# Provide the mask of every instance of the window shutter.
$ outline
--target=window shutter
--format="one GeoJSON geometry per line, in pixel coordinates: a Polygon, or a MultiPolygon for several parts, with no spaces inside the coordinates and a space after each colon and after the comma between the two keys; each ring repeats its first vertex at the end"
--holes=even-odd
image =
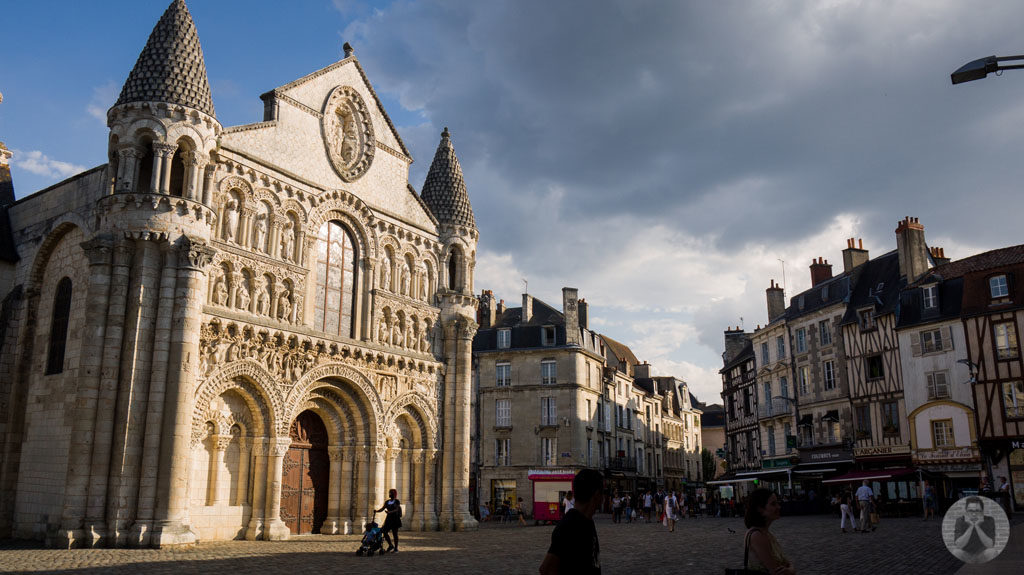
{"type": "Polygon", "coordinates": [[[947,326],[945,330],[946,336],[945,348],[950,350],[954,349],[953,326],[947,326]]]}
{"type": "Polygon", "coordinates": [[[922,353],[921,348],[921,339],[920,332],[914,332],[910,334],[911,339],[911,343],[912,355],[915,357],[921,356],[922,353]]]}

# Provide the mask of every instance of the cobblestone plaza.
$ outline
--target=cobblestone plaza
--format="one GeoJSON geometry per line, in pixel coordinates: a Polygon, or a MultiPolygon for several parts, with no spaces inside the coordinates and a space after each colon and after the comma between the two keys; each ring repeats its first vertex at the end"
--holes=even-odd
{"type": "MultiPolygon", "coordinates": [[[[484,524],[479,531],[454,533],[436,532],[401,533],[401,553],[367,559],[353,555],[359,540],[357,535],[307,536],[281,542],[230,541],[203,543],[192,549],[95,549],[51,550],[15,543],[0,544],[0,572],[93,573],[220,573],[340,573],[353,572],[394,573],[536,573],[550,539],[551,527],[484,524]]],[[[955,574],[964,565],[947,552],[941,540],[939,521],[922,522],[919,518],[884,519],[878,530],[871,534],[840,533],[837,519],[830,516],[784,517],[772,527],[787,555],[792,558],[798,573],[889,574],[955,574]]],[[[603,573],[721,573],[725,567],[739,567],[742,563],[743,528],[741,519],[702,518],[682,520],[673,534],[658,524],[613,524],[607,515],[597,516],[603,573]]],[[[1019,572],[1021,525],[1016,525],[1008,547],[996,562],[961,571],[965,573],[1019,572]]]]}

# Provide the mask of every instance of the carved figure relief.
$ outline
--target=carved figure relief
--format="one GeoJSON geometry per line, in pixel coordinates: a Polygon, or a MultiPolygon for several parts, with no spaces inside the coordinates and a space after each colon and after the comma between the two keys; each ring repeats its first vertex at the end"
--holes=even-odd
{"type": "Polygon", "coordinates": [[[239,284],[237,295],[237,308],[244,311],[248,311],[251,299],[249,287],[247,281],[243,279],[239,284]]]}
{"type": "Polygon", "coordinates": [[[393,375],[378,374],[377,389],[382,400],[389,401],[398,395],[398,378],[393,375]]]}
{"type": "Polygon", "coordinates": [[[288,290],[282,290],[278,298],[278,303],[277,316],[279,320],[286,321],[290,318],[291,310],[291,303],[289,299],[290,294],[288,290]]]}
{"type": "Polygon", "coordinates": [[[227,304],[228,292],[225,281],[223,277],[218,277],[214,287],[214,300],[217,305],[224,306],[227,304]]]}
{"type": "Polygon", "coordinates": [[[389,333],[388,323],[385,318],[381,317],[379,323],[378,338],[378,342],[383,343],[389,343],[390,336],[389,333]]]}
{"type": "Polygon", "coordinates": [[[347,182],[354,181],[366,173],[372,163],[375,147],[373,128],[368,109],[362,97],[354,88],[347,86],[339,86],[333,89],[325,101],[321,123],[322,133],[326,150],[332,165],[341,179],[347,182]]]}
{"type": "Polygon", "coordinates": [[[265,251],[266,247],[267,219],[267,214],[261,213],[256,215],[253,226],[253,248],[259,251],[265,251]]]}
{"type": "Polygon", "coordinates": [[[381,283],[380,285],[381,289],[389,291],[391,290],[391,261],[389,257],[385,256],[382,261],[381,266],[382,267],[381,274],[381,283]]]}
{"type": "Polygon", "coordinates": [[[411,289],[411,283],[410,270],[407,264],[403,264],[401,270],[401,294],[407,296],[412,296],[411,289]]]}
{"type": "Polygon", "coordinates": [[[418,270],[419,282],[419,298],[425,301],[428,299],[427,287],[428,279],[427,275],[427,271],[425,267],[421,265],[418,270]]]}
{"type": "Polygon", "coordinates": [[[259,293],[256,304],[256,313],[260,315],[269,315],[270,309],[270,286],[265,286],[259,293]]]}
{"type": "Polygon", "coordinates": [[[231,199],[226,203],[225,210],[223,234],[223,239],[228,242],[234,242],[239,219],[239,208],[237,200],[231,199]]]}
{"type": "Polygon", "coordinates": [[[286,261],[290,261],[293,259],[294,251],[294,245],[295,235],[294,226],[291,221],[286,221],[282,227],[281,248],[281,257],[286,261]]]}

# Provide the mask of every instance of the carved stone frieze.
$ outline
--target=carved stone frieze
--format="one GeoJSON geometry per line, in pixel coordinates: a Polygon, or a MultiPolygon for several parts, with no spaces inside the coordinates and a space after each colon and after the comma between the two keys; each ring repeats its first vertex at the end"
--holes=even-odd
{"type": "Polygon", "coordinates": [[[179,243],[179,267],[202,271],[210,264],[214,256],[218,252],[213,248],[208,246],[204,240],[187,235],[182,237],[179,243]]]}
{"type": "Polygon", "coordinates": [[[354,181],[361,177],[369,168],[373,160],[375,147],[373,126],[368,109],[362,97],[354,88],[347,86],[337,86],[328,96],[325,102],[321,122],[322,133],[326,150],[331,163],[339,177],[346,182],[354,181]]]}

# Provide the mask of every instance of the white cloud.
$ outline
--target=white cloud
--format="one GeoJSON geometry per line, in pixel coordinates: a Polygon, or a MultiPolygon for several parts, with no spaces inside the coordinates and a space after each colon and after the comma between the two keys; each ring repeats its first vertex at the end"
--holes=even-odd
{"type": "Polygon", "coordinates": [[[63,179],[84,171],[85,167],[67,162],[51,159],[42,152],[36,150],[24,152],[17,150],[12,150],[14,154],[11,162],[15,167],[23,169],[34,174],[55,179],[63,179]]]}
{"type": "Polygon", "coordinates": [[[100,86],[93,87],[92,92],[92,97],[86,108],[88,114],[106,125],[107,119],[107,110],[116,102],[119,92],[120,86],[112,81],[100,86]]]}

